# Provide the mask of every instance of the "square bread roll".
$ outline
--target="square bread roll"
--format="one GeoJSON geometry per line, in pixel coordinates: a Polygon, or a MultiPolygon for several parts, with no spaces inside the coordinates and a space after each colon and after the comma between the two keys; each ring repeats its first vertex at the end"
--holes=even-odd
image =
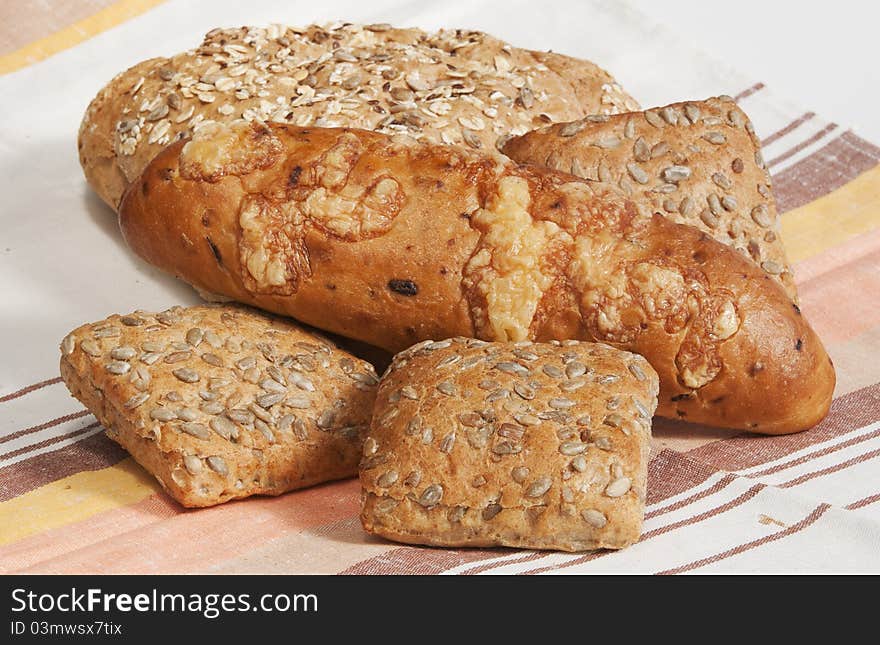
{"type": "Polygon", "coordinates": [[[216,306],[176,307],[156,314],[140,311],[81,326],[62,340],[61,374],[69,390],[97,417],[111,438],[127,450],[182,506],[202,507],[256,494],[272,495],[355,474],[378,383],[373,367],[290,321],[235,305],[216,306]]]}
{"type": "Polygon", "coordinates": [[[658,376],[643,357],[602,344],[573,341],[492,343],[472,339],[458,338],[423,342],[397,355],[380,382],[372,423],[364,447],[359,473],[363,489],[361,520],[366,531],[398,542],[442,546],[503,546],[570,551],[624,547],[638,540],[643,519],[651,420],[657,404],[658,376]]]}

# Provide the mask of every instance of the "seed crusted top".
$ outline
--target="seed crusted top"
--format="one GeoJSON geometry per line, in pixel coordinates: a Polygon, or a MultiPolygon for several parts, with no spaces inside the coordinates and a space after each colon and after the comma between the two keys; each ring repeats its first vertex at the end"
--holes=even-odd
{"type": "Polygon", "coordinates": [[[507,142],[503,151],[517,162],[542,164],[608,186],[632,199],[644,214],[659,212],[674,221],[695,226],[753,260],[782,285],[795,301],[797,297],[794,281],[779,232],[779,221],[771,188],[771,179],[760,151],[760,144],[749,119],[730,97],[721,96],[702,101],[677,103],[639,113],[589,116],[577,121],[549,126],[507,142]]]}
{"type": "Polygon", "coordinates": [[[112,438],[120,443],[163,484],[172,496],[188,506],[203,506],[253,494],[273,494],[353,473],[370,414],[378,380],[372,366],[336,348],[327,340],[280,319],[237,306],[202,306],[187,308],[175,307],[157,314],[140,311],[79,327],[61,341],[62,373],[70,390],[96,414],[112,438]]]}
{"type": "Polygon", "coordinates": [[[603,345],[573,341],[546,343],[489,343],[472,339],[456,338],[437,342],[425,341],[397,355],[381,381],[373,420],[361,463],[361,481],[366,493],[364,519],[369,530],[401,540],[434,544],[492,544],[577,549],[618,545],[637,537],[643,508],[651,416],[657,404],[658,378],[644,358],[603,345]]]}
{"type": "MultiPolygon", "coordinates": [[[[555,54],[520,50],[479,31],[445,30],[434,33],[376,25],[338,24],[300,28],[281,26],[216,29],[208,33],[200,47],[173,57],[149,60],[116,78],[91,105],[81,126],[81,160],[88,176],[102,160],[90,147],[112,139],[112,154],[127,181],[132,181],[165,144],[191,135],[212,122],[275,121],[315,127],[349,126],[405,135],[435,143],[456,144],[492,150],[499,138],[521,134],[541,125],[579,118],[591,113],[613,114],[639,107],[608,74],[591,63],[555,54]]],[[[121,194],[107,194],[101,195],[115,206],[121,194]]]]}

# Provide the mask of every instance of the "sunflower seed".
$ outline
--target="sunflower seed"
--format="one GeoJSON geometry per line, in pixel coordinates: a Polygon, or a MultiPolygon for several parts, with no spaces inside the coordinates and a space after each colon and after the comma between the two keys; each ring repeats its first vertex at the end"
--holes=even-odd
{"type": "Polygon", "coordinates": [[[536,480],[527,488],[525,495],[528,497],[536,498],[542,496],[548,492],[552,485],[552,480],[550,476],[543,475],[536,480]]]}
{"type": "Polygon", "coordinates": [[[230,419],[244,425],[251,425],[254,421],[254,416],[252,412],[248,410],[239,408],[235,408],[227,411],[226,416],[230,419]]]}
{"type": "Polygon", "coordinates": [[[287,393],[287,388],[273,379],[263,379],[258,385],[264,390],[271,393],[287,393]]]}
{"type": "Polygon", "coordinates": [[[531,89],[525,86],[524,85],[520,90],[518,99],[524,108],[529,109],[534,105],[534,95],[531,89]]]}
{"type": "Polygon", "coordinates": [[[628,365],[628,369],[630,372],[637,380],[642,381],[646,380],[647,377],[645,373],[639,365],[635,363],[631,363],[628,365]]]}
{"type": "Polygon", "coordinates": [[[191,369],[187,368],[179,368],[172,371],[172,374],[178,379],[183,382],[189,383],[193,383],[198,382],[200,378],[199,374],[195,371],[191,369]]]}
{"type": "Polygon", "coordinates": [[[525,482],[530,472],[530,468],[523,466],[516,466],[511,471],[511,476],[514,481],[521,484],[525,482]]]}
{"type": "Polygon", "coordinates": [[[202,462],[199,458],[192,455],[186,455],[183,459],[185,468],[191,475],[195,475],[199,474],[202,470],[202,462]]]}
{"type": "Polygon", "coordinates": [[[421,476],[420,472],[416,471],[411,471],[404,480],[403,483],[406,486],[415,488],[419,484],[421,480],[421,476]]]}
{"type": "Polygon", "coordinates": [[[491,520],[499,514],[502,510],[502,506],[497,503],[492,503],[485,508],[482,513],[482,518],[485,522],[491,520]]]}
{"type": "Polygon", "coordinates": [[[600,160],[597,167],[597,175],[600,181],[606,183],[613,183],[613,178],[610,169],[607,164],[604,160],[600,160]]]}
{"type": "Polygon", "coordinates": [[[633,147],[634,157],[636,161],[645,162],[650,159],[651,151],[650,147],[642,136],[635,140],[633,147]]]}
{"type": "Polygon", "coordinates": [[[254,426],[263,436],[269,444],[275,444],[275,438],[274,434],[268,424],[264,420],[257,419],[254,424],[254,426]]]}
{"type": "Polygon", "coordinates": [[[703,139],[715,145],[721,145],[727,142],[726,136],[723,133],[716,131],[712,131],[703,135],[703,139]]]}
{"type": "Polygon", "coordinates": [[[527,413],[522,414],[515,414],[514,419],[519,423],[524,426],[534,426],[540,424],[540,419],[535,416],[535,415],[527,413]]]}
{"type": "Polygon", "coordinates": [[[149,415],[151,419],[162,422],[169,422],[177,419],[176,413],[169,409],[164,407],[157,407],[152,409],[149,415]]]}
{"type": "Polygon", "coordinates": [[[168,354],[164,359],[164,363],[171,364],[187,360],[191,357],[191,352],[188,350],[184,351],[179,351],[168,354]]]}
{"type": "Polygon", "coordinates": [[[620,497],[626,494],[631,488],[632,482],[629,477],[619,477],[610,483],[609,483],[604,492],[606,496],[614,498],[620,497]]]}
{"type": "Polygon", "coordinates": [[[183,407],[177,410],[177,417],[184,421],[194,421],[200,417],[199,413],[195,409],[186,407],[183,407]]]}
{"type": "Polygon", "coordinates": [[[93,332],[93,337],[100,339],[104,338],[117,337],[121,335],[121,330],[116,327],[106,327],[97,330],[93,332]]]}
{"type": "Polygon", "coordinates": [[[228,475],[228,469],[227,465],[225,461],[222,457],[218,456],[209,456],[206,460],[208,465],[212,470],[221,475],[224,476],[228,475]]]}
{"type": "Polygon", "coordinates": [[[675,125],[678,121],[679,114],[675,109],[670,106],[666,106],[660,110],[660,114],[664,121],[671,125],[675,125]]]}
{"type": "Polygon", "coordinates": [[[443,495],[443,487],[439,484],[432,484],[425,489],[418,501],[420,505],[426,508],[432,508],[438,504],[441,500],[443,495]]]}
{"type": "Polygon", "coordinates": [[[432,443],[433,439],[433,430],[431,427],[427,427],[422,430],[422,435],[421,440],[424,445],[428,445],[432,443]]]}
{"type": "Polygon", "coordinates": [[[567,398],[561,397],[553,398],[548,401],[549,407],[559,410],[565,410],[570,408],[575,405],[574,401],[567,398]]]}
{"type": "Polygon", "coordinates": [[[574,379],[584,375],[587,371],[587,367],[585,364],[578,362],[571,362],[565,367],[565,372],[566,376],[570,379],[574,379]]]}
{"type": "Polygon", "coordinates": [[[222,413],[225,409],[223,404],[218,401],[207,401],[201,405],[199,409],[204,413],[210,415],[216,415],[222,413]]]}
{"type": "Polygon", "coordinates": [[[755,223],[764,228],[769,228],[773,223],[766,205],[761,204],[751,209],[751,217],[755,223]]]}
{"type": "Polygon", "coordinates": [[[415,416],[408,422],[406,430],[406,434],[411,436],[418,434],[421,430],[422,420],[420,416],[415,416]]]}
{"type": "Polygon", "coordinates": [[[587,444],[580,442],[569,441],[561,443],[558,450],[562,455],[571,456],[581,454],[587,450],[587,444]]]}
{"type": "Polygon", "coordinates": [[[478,427],[484,424],[483,418],[476,412],[465,412],[459,414],[457,418],[461,424],[467,427],[478,427]]]}
{"type": "Polygon", "coordinates": [[[548,376],[552,378],[560,378],[564,375],[561,369],[553,365],[548,364],[543,366],[542,371],[548,376]]]}
{"type": "Polygon", "coordinates": [[[124,404],[124,408],[128,409],[132,409],[136,408],[141,405],[149,399],[150,394],[146,392],[139,392],[128,399],[124,404]]]}
{"type": "Polygon", "coordinates": [[[571,460],[571,466],[575,471],[580,472],[585,472],[587,469],[587,459],[582,455],[580,455],[571,460]]]}
{"type": "Polygon", "coordinates": [[[607,518],[603,513],[595,509],[585,509],[581,512],[581,516],[585,522],[594,528],[599,529],[603,528],[607,523],[607,518]]]}
{"type": "Polygon", "coordinates": [[[635,135],[635,122],[633,118],[629,118],[624,127],[624,137],[628,139],[632,139],[635,135]]]}
{"type": "Polygon", "coordinates": [[[738,204],[736,200],[732,195],[726,195],[721,198],[721,204],[724,209],[728,211],[734,211],[738,209],[738,204]]]}
{"type": "Polygon", "coordinates": [[[582,131],[586,126],[586,121],[582,120],[564,124],[558,131],[559,136],[564,137],[570,137],[582,131]]]}
{"type": "Polygon", "coordinates": [[[407,385],[401,388],[399,392],[401,396],[407,399],[415,401],[419,399],[418,394],[414,387],[407,385]]]}
{"type": "Polygon", "coordinates": [[[213,366],[218,367],[223,367],[223,362],[221,358],[215,354],[211,353],[203,353],[200,358],[206,363],[213,366]]]}
{"type": "Polygon", "coordinates": [[[208,429],[204,424],[195,422],[184,422],[180,427],[183,432],[200,439],[207,439],[210,437],[210,433],[208,429]]]}
{"type": "Polygon", "coordinates": [[[335,423],[336,417],[332,409],[327,409],[320,414],[315,422],[318,428],[322,430],[330,430],[335,423]]]}
{"type": "Polygon", "coordinates": [[[651,125],[657,128],[662,128],[665,124],[663,119],[654,111],[649,110],[644,112],[644,116],[647,122],[651,125]]]}
{"type": "Polygon", "coordinates": [[[460,506],[456,506],[448,510],[447,516],[447,520],[451,523],[456,523],[460,522],[466,513],[468,507],[460,506]]]}
{"type": "Polygon", "coordinates": [[[619,146],[621,142],[621,139],[615,135],[605,135],[591,142],[592,145],[602,149],[613,149],[619,146]]]}
{"type": "Polygon", "coordinates": [[[106,370],[112,374],[119,375],[124,375],[130,370],[131,366],[128,362],[118,361],[112,361],[106,364],[106,370]]]}
{"type": "Polygon", "coordinates": [[[448,396],[455,396],[457,391],[454,385],[448,381],[442,381],[437,384],[437,391],[448,396]]]}
{"type": "Polygon", "coordinates": [[[700,119],[701,111],[699,107],[693,104],[686,104],[684,107],[684,111],[686,116],[692,123],[695,123],[700,119]]]}
{"type": "Polygon", "coordinates": [[[499,455],[517,454],[522,451],[522,447],[520,444],[510,441],[505,440],[497,443],[492,447],[492,453],[499,455]]]}
{"type": "Polygon", "coordinates": [[[452,450],[455,442],[456,436],[455,432],[453,431],[449,433],[441,440],[439,448],[441,453],[449,454],[452,450]]]}
{"type": "Polygon", "coordinates": [[[399,476],[397,471],[392,470],[385,473],[378,477],[376,481],[376,485],[380,487],[386,488],[392,485],[397,482],[399,476]]]}
{"type": "Polygon", "coordinates": [[[691,175],[691,167],[680,165],[674,165],[666,168],[661,172],[661,177],[665,182],[677,184],[679,182],[687,180],[691,175]]]}
{"type": "Polygon", "coordinates": [[[641,184],[647,184],[649,180],[649,175],[640,167],[634,163],[628,163],[626,167],[629,174],[634,180],[641,184]]]}
{"type": "Polygon", "coordinates": [[[536,395],[534,388],[522,383],[515,383],[513,388],[516,393],[522,398],[526,400],[533,400],[536,395]]]}
{"type": "Polygon", "coordinates": [[[511,423],[502,423],[497,432],[498,435],[509,439],[520,440],[524,434],[525,431],[523,427],[519,425],[511,423]]]}
{"type": "Polygon", "coordinates": [[[143,324],[144,320],[137,316],[127,315],[120,318],[121,323],[126,326],[139,326],[143,324]]]}
{"type": "Polygon", "coordinates": [[[777,275],[783,272],[783,267],[779,263],[770,260],[762,262],[761,267],[768,273],[773,275],[777,275]]]}
{"type": "Polygon", "coordinates": [[[215,416],[209,423],[210,427],[219,435],[225,439],[230,440],[239,436],[239,431],[236,425],[229,420],[228,418],[220,416],[215,416]]]}
{"type": "Polygon", "coordinates": [[[136,356],[137,352],[135,348],[130,346],[120,346],[111,350],[110,355],[114,359],[126,361],[130,360],[136,356]]]}

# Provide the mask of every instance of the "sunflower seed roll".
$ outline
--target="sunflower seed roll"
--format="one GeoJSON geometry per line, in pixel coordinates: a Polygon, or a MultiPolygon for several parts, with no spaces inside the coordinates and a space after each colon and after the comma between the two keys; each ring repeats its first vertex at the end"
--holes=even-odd
{"type": "Polygon", "coordinates": [[[185,308],[176,307],[160,313],[135,312],[79,327],[62,340],[61,373],[70,392],[95,414],[111,438],[124,447],[178,502],[189,507],[209,506],[254,494],[277,495],[287,491],[356,474],[363,435],[368,424],[378,380],[372,366],[339,349],[324,338],[277,317],[236,306],[201,306],[185,308]]]}
{"type": "Polygon", "coordinates": [[[365,443],[359,473],[363,489],[361,520],[366,531],[400,542],[444,546],[506,546],[569,551],[625,547],[638,539],[643,517],[651,419],[657,404],[658,377],[644,358],[600,344],[571,341],[548,343],[489,343],[472,339],[456,338],[437,342],[427,341],[397,355],[381,381],[371,427],[365,443]]]}

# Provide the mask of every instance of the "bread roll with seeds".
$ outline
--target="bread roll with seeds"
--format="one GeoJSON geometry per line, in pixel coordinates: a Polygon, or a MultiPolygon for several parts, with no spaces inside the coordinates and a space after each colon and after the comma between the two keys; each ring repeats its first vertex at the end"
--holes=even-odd
{"type": "Polygon", "coordinates": [[[638,540],[643,519],[651,418],[657,403],[658,377],[644,358],[606,345],[571,341],[560,343],[488,343],[471,339],[457,338],[420,344],[398,355],[380,382],[374,414],[360,466],[363,526],[368,532],[401,542],[442,546],[503,546],[571,551],[624,547],[638,540]]]}
{"type": "Polygon", "coordinates": [[[79,140],[80,160],[88,181],[106,203],[116,208],[125,188],[163,147],[209,123],[247,120],[288,122],[300,125],[359,127],[394,134],[403,133],[428,142],[467,145],[477,148],[493,148],[500,137],[521,134],[547,123],[572,120],[594,113],[610,113],[638,109],[638,104],[626,94],[608,73],[589,62],[550,52],[535,52],[516,48],[484,33],[466,30],[443,30],[436,33],[378,25],[362,26],[342,23],[330,26],[216,29],[208,33],[200,47],[168,58],[152,58],[115,77],[90,104],[81,125],[79,140]]]}
{"type": "Polygon", "coordinates": [[[110,437],[126,449],[179,502],[186,507],[203,507],[257,494],[274,495],[326,481],[356,475],[363,435],[368,427],[378,381],[372,366],[340,350],[321,337],[304,331],[293,323],[235,305],[174,308],[156,314],[139,311],[79,327],[62,340],[61,373],[68,388],[100,421],[110,437]]]}
{"type": "Polygon", "coordinates": [[[730,97],[719,97],[701,101],[677,103],[639,113],[589,116],[573,122],[548,126],[509,140],[502,151],[517,162],[544,165],[594,181],[606,183],[620,190],[647,214],[659,212],[675,222],[692,225],[751,258],[784,287],[791,298],[797,302],[796,288],[779,232],[779,222],[769,174],[760,151],[760,143],[747,116],[730,97]]]}
{"type": "Polygon", "coordinates": [[[191,141],[175,143],[159,154],[121,202],[120,223],[126,242],[143,259],[205,290],[297,318],[309,324],[397,352],[421,340],[461,335],[497,340],[595,339],[646,356],[661,377],[661,415],[707,424],[775,434],[802,430],[815,424],[828,412],[835,376],[824,347],[780,286],[747,258],[692,227],[676,224],[660,216],[641,217],[632,202],[572,175],[512,162],[461,148],[398,143],[383,134],[358,130],[305,128],[274,124],[206,128],[191,141]]]}

